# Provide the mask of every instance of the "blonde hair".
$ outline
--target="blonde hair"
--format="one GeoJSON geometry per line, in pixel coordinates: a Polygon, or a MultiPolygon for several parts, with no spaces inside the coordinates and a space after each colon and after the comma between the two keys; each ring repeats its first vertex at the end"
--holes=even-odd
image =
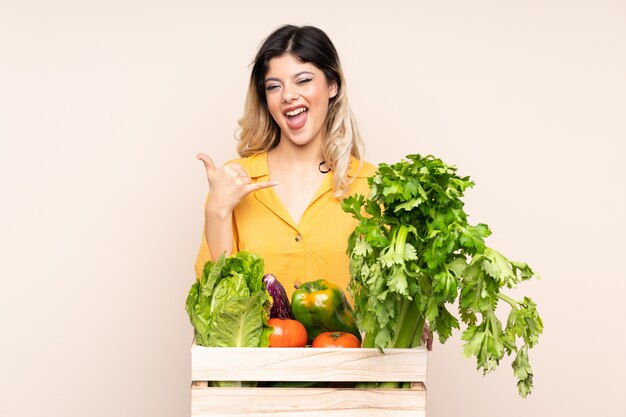
{"type": "Polygon", "coordinates": [[[322,153],[326,166],[333,171],[333,194],[338,198],[345,196],[350,181],[347,175],[352,155],[360,161],[363,156],[363,146],[356,121],[349,107],[343,72],[335,49],[327,35],[319,29],[311,26],[298,27],[287,25],[276,30],[263,42],[255,59],[246,98],[243,117],[238,121],[240,126],[237,149],[240,156],[246,157],[268,151],[277,146],[280,140],[280,129],[269,112],[265,98],[264,80],[270,59],[289,53],[302,62],[310,62],[324,72],[328,83],[337,83],[337,95],[330,99],[324,130],[324,138],[322,146],[322,153]]]}

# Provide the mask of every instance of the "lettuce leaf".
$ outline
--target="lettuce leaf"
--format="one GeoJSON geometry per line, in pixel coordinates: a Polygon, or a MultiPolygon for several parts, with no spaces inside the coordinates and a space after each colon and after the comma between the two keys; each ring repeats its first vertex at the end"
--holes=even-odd
{"type": "Polygon", "coordinates": [[[261,291],[253,296],[247,297],[234,297],[229,299],[229,302],[222,305],[218,311],[213,317],[209,329],[209,336],[207,342],[207,346],[216,347],[258,347],[264,327],[262,310],[263,310],[266,297],[261,291]]]}
{"type": "Polygon", "coordinates": [[[222,256],[215,262],[209,261],[204,265],[201,279],[193,283],[186,300],[185,307],[193,326],[197,344],[202,346],[217,347],[268,347],[271,328],[267,325],[272,300],[262,284],[264,264],[261,258],[250,252],[243,251],[229,257],[222,256]]]}

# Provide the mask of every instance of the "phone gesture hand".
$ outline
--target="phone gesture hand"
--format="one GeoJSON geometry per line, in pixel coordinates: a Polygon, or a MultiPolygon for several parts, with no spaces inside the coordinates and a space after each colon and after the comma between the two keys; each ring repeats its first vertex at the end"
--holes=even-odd
{"type": "Polygon", "coordinates": [[[276,185],[277,181],[257,182],[253,182],[250,178],[245,170],[239,164],[233,163],[218,167],[208,155],[200,153],[195,157],[202,161],[205,167],[211,195],[210,200],[214,202],[220,207],[225,210],[232,211],[235,207],[245,196],[254,191],[276,185]]]}

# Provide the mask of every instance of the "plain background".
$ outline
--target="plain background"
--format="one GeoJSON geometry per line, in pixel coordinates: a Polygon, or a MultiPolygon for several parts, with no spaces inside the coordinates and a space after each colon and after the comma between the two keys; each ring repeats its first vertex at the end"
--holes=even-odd
{"type": "Polygon", "coordinates": [[[0,1],[0,332],[0,417],[146,416],[183,417],[189,414],[189,347],[193,331],[183,310],[202,229],[206,180],[202,165],[193,158],[198,151],[210,153],[219,164],[235,156],[234,132],[242,110],[250,63],[261,40],[281,23],[314,24],[328,32],[342,57],[351,103],[366,142],[367,160],[393,162],[410,153],[434,154],[473,178],[477,185],[466,196],[471,222],[487,222],[494,232],[488,243],[511,258],[528,262],[543,277],[511,292],[515,297],[530,296],[537,302],[546,330],[530,357],[535,371],[535,391],[526,401],[518,397],[508,358],[495,373],[482,377],[472,360],[463,357],[458,331],[444,346],[436,343],[429,357],[428,416],[624,416],[625,363],[623,353],[624,246],[626,202],[624,161],[626,132],[626,5],[625,1],[387,1],[382,5],[354,1],[276,2],[140,1],[0,1]]]}

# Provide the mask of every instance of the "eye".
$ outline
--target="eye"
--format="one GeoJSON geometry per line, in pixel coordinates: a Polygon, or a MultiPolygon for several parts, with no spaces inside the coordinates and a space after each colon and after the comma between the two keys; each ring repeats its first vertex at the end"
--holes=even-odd
{"type": "Polygon", "coordinates": [[[305,78],[298,80],[297,84],[305,84],[313,80],[311,79],[313,78],[305,78]]]}
{"type": "Polygon", "coordinates": [[[270,85],[266,85],[265,89],[267,90],[265,91],[272,91],[277,89],[278,87],[279,89],[279,85],[275,84],[268,84],[270,85]]]}

